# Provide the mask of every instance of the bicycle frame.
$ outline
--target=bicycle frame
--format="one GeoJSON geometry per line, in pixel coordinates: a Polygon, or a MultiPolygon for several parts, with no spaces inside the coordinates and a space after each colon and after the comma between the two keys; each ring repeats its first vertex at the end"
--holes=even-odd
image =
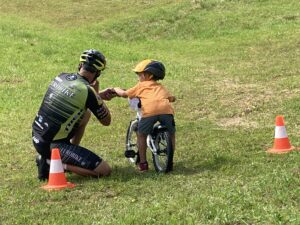
{"type": "MultiPolygon", "coordinates": [[[[154,166],[157,172],[168,172],[172,170],[173,160],[173,153],[172,142],[169,134],[166,128],[158,122],[153,127],[151,133],[147,136],[146,143],[147,141],[147,146],[151,152],[154,166]]],[[[130,121],[128,129],[127,128],[126,143],[125,156],[130,162],[135,164],[139,162],[139,156],[137,142],[137,137],[136,133],[138,128],[138,123],[141,118],[141,115],[137,107],[133,108],[138,111],[135,119],[130,121]]]]}
{"type": "MultiPolygon", "coordinates": [[[[147,145],[150,150],[153,154],[157,154],[157,148],[155,146],[154,140],[152,135],[152,131],[151,133],[147,135],[147,145]]],[[[138,123],[139,119],[137,115],[137,118],[131,121],[129,126],[130,128],[131,129],[133,129],[132,124],[136,123],[136,130],[137,128],[138,123]]],[[[162,125],[158,124],[159,125],[154,125],[159,129],[163,129],[164,127],[162,125]]],[[[132,146],[129,144],[131,140],[130,140],[128,144],[127,142],[126,147],[128,149],[130,149],[132,146]]],[[[131,131],[130,129],[130,133],[131,131]]]]}

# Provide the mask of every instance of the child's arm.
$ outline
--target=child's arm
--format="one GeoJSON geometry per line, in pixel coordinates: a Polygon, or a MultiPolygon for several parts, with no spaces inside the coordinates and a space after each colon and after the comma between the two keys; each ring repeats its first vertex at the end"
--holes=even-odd
{"type": "Polygon", "coordinates": [[[118,88],[120,87],[115,87],[114,90],[116,94],[120,97],[128,98],[126,97],[128,97],[126,93],[126,90],[124,89],[118,88]]]}
{"type": "Polygon", "coordinates": [[[168,98],[169,102],[175,102],[176,101],[176,97],[174,96],[169,96],[168,98]]]}

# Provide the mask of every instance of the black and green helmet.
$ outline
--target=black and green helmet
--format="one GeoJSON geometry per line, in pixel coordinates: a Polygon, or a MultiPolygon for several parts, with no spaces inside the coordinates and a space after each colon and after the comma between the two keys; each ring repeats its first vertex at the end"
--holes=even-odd
{"type": "Polygon", "coordinates": [[[91,49],[83,52],[80,56],[80,62],[83,63],[83,64],[85,68],[86,69],[92,72],[102,71],[105,69],[106,65],[106,60],[104,55],[98,51],[93,49],[91,49]]]}

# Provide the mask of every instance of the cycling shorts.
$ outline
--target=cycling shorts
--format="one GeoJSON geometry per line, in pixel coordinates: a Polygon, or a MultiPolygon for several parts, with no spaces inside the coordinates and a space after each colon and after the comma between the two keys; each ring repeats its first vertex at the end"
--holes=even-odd
{"type": "Polygon", "coordinates": [[[173,134],[176,132],[174,116],[171,114],[163,114],[161,115],[157,115],[149,117],[141,118],[138,124],[138,132],[146,135],[150,134],[152,130],[154,125],[156,122],[160,122],[160,124],[166,127],[169,133],[173,134]]]}
{"type": "Polygon", "coordinates": [[[61,157],[62,163],[72,165],[90,170],[94,170],[102,161],[102,158],[101,158],[97,155],[91,151],[83,147],[76,145],[71,144],[68,140],[63,140],[57,141],[50,143],[42,143],[44,142],[34,140],[34,136],[33,138],[33,144],[36,149],[37,152],[42,155],[43,158],[50,159],[51,157],[51,149],[55,148],[59,148],[61,157]]]}

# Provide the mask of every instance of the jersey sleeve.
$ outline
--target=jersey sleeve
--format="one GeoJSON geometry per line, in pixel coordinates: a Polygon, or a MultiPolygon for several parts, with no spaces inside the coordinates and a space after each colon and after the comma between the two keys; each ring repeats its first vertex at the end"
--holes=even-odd
{"type": "Polygon", "coordinates": [[[169,90],[164,87],[165,92],[167,97],[168,98],[173,96],[169,91],[169,90]]]}
{"type": "Polygon", "coordinates": [[[88,95],[86,105],[86,107],[92,111],[92,113],[96,116],[98,120],[104,119],[109,113],[109,112],[106,107],[104,107],[103,101],[99,95],[98,95],[94,89],[88,86],[88,95]]]}
{"type": "Polygon", "coordinates": [[[137,91],[139,87],[139,83],[137,84],[133,87],[126,90],[126,93],[128,97],[128,98],[132,99],[131,98],[137,97],[137,91]]]}

